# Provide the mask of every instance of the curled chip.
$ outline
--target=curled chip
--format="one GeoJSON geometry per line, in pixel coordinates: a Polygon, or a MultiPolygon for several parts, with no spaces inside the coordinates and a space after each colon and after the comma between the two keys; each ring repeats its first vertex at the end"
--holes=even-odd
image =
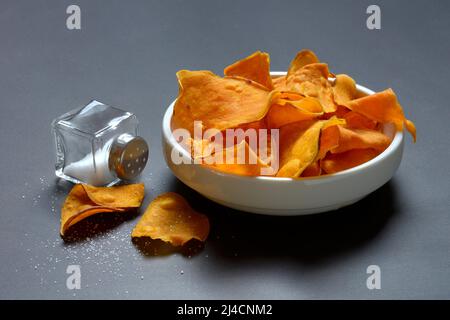
{"type": "Polygon", "coordinates": [[[63,205],[61,212],[61,219],[60,234],[64,235],[68,228],[80,221],[88,217],[97,213],[103,212],[107,212],[122,211],[122,209],[116,210],[116,208],[103,206],[97,204],[90,199],[87,195],[82,185],[77,184],[73,187],[66,199],[63,205]]]}
{"type": "Polygon", "coordinates": [[[235,76],[240,77],[254,81],[260,84],[269,89],[273,88],[272,80],[270,74],[270,58],[268,54],[263,52],[257,51],[251,55],[241,60],[240,60],[225,68],[224,71],[225,76],[235,76]]]}
{"type": "Polygon", "coordinates": [[[315,53],[310,50],[301,50],[292,61],[289,67],[287,74],[288,76],[291,75],[302,68],[303,67],[309,64],[318,63],[320,62],[315,53]]]}
{"type": "Polygon", "coordinates": [[[67,230],[76,223],[88,217],[98,213],[107,212],[123,212],[129,209],[139,207],[144,197],[144,184],[136,184],[112,187],[95,187],[78,184],[72,188],[63,205],[61,212],[61,220],[60,233],[63,237],[67,230]]]}
{"type": "Polygon", "coordinates": [[[344,74],[336,75],[330,71],[327,63],[321,62],[312,50],[300,50],[291,62],[286,75],[270,77],[270,58],[267,53],[258,51],[224,68],[224,77],[220,77],[209,71],[181,71],[177,73],[180,89],[171,122],[172,129],[185,128],[192,134],[194,121],[201,121],[201,131],[215,132],[212,139],[206,134],[197,141],[189,140],[186,148],[191,150],[194,162],[222,172],[247,176],[268,176],[296,178],[312,177],[335,173],[361,164],[377,156],[389,146],[393,137],[384,134],[385,125],[392,122],[398,131],[406,128],[416,142],[416,129],[414,123],[406,118],[393,90],[389,89],[370,95],[358,90],[356,82],[351,76],[344,74]],[[232,138],[231,142],[215,138],[234,130],[245,130],[244,138],[232,138]],[[238,161],[237,153],[244,154],[246,159],[244,163],[238,161]]]}
{"type": "Polygon", "coordinates": [[[208,236],[210,227],[208,217],[193,210],[182,196],[176,193],[170,192],[159,196],[152,201],[142,217],[132,232],[132,237],[149,237],[153,239],[160,239],[175,246],[179,246],[183,245],[193,238],[204,242],[208,236]]]}

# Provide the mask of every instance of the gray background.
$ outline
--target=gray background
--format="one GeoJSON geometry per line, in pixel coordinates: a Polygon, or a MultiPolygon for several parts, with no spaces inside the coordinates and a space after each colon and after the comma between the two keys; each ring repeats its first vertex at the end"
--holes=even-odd
{"type": "Polygon", "coordinates": [[[365,27],[366,9],[372,1],[75,1],[82,8],[82,31],[66,30],[66,8],[72,1],[2,1],[0,5],[0,147],[0,182],[0,298],[288,298],[369,298],[450,298],[449,149],[450,92],[448,83],[450,43],[450,1],[376,1],[382,8],[382,30],[372,32],[365,27]],[[164,110],[177,95],[176,71],[180,69],[211,69],[219,74],[227,64],[258,50],[270,52],[273,70],[284,70],[297,51],[305,47],[310,48],[337,73],[349,73],[360,83],[375,90],[391,87],[395,89],[408,117],[418,126],[418,143],[414,146],[408,137],[403,161],[394,178],[379,190],[353,206],[330,213],[301,217],[273,217],[248,214],[216,205],[182,185],[164,164],[160,144],[160,124],[164,110]],[[89,219],[79,230],[98,225],[93,231],[65,244],[59,236],[59,209],[71,185],[55,179],[53,170],[54,150],[49,124],[55,116],[86,103],[92,98],[136,112],[141,123],[140,132],[151,144],[150,162],[141,178],[147,190],[143,208],[157,195],[166,191],[177,191],[187,197],[192,206],[210,216],[211,234],[203,249],[175,252],[157,243],[158,255],[141,243],[133,244],[129,235],[138,218],[134,214],[120,220],[103,217],[89,219]],[[73,291],[66,290],[66,269],[69,264],[81,265],[82,289],[73,291]],[[366,267],[372,264],[380,265],[382,272],[382,290],[366,289],[366,267]]]}

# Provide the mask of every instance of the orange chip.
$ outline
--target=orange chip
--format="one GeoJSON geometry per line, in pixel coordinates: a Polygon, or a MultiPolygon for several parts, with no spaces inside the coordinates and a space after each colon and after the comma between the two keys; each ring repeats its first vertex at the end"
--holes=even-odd
{"type": "Polygon", "coordinates": [[[243,124],[236,127],[238,129],[243,129],[244,131],[248,129],[254,129],[256,130],[263,129],[267,128],[267,126],[264,118],[257,121],[252,122],[243,124]]]}
{"type": "Polygon", "coordinates": [[[246,141],[242,139],[242,141],[232,146],[215,153],[212,155],[203,159],[203,164],[207,167],[216,170],[228,173],[249,176],[256,176],[261,175],[261,168],[269,168],[268,164],[260,159],[256,152],[251,149],[246,141]]]}
{"type": "Polygon", "coordinates": [[[175,246],[179,246],[183,245],[193,238],[201,241],[205,241],[209,233],[209,220],[205,215],[198,213],[192,209],[184,198],[178,194],[170,192],[159,196],[152,201],[142,217],[135,227],[132,232],[132,237],[149,237],[153,239],[160,239],[175,246]]]}
{"type": "Polygon", "coordinates": [[[73,225],[78,222],[88,217],[97,213],[104,212],[118,212],[123,211],[122,209],[99,205],[93,202],[87,195],[82,185],[78,184],[74,186],[65,200],[61,212],[61,219],[60,234],[63,236],[68,229],[73,225]]]}
{"type": "Polygon", "coordinates": [[[61,221],[60,234],[63,236],[68,229],[76,223],[92,215],[103,212],[122,212],[128,209],[139,207],[144,197],[144,184],[134,184],[111,187],[93,187],[93,186],[77,184],[72,188],[63,205],[61,212],[61,221]]]}
{"type": "Polygon", "coordinates": [[[344,118],[346,114],[350,112],[351,111],[347,108],[339,105],[337,105],[335,111],[330,113],[325,113],[319,118],[323,120],[329,119],[333,117],[344,118]]]}
{"type": "Polygon", "coordinates": [[[280,77],[276,77],[272,78],[272,83],[275,90],[284,91],[286,90],[286,76],[278,76],[280,77]]]}
{"type": "Polygon", "coordinates": [[[323,108],[319,101],[315,98],[300,96],[296,94],[284,92],[281,92],[278,97],[274,99],[274,103],[280,105],[290,105],[297,108],[302,109],[309,112],[316,113],[323,113],[323,108]]]}
{"type": "Polygon", "coordinates": [[[317,154],[316,160],[320,160],[324,158],[330,150],[334,149],[334,148],[338,147],[339,143],[339,130],[338,126],[330,126],[330,127],[323,129],[321,133],[320,140],[318,155],[317,154]]]}
{"type": "Polygon", "coordinates": [[[208,71],[192,71],[182,70],[177,73],[180,86],[180,93],[175,104],[172,119],[172,130],[179,128],[184,128],[189,130],[192,136],[194,136],[194,121],[202,121],[203,129],[213,128],[221,131],[228,128],[233,128],[243,124],[260,120],[265,116],[271,103],[272,97],[275,93],[271,93],[267,89],[252,82],[233,78],[221,78],[208,71]]]}
{"type": "Polygon", "coordinates": [[[377,126],[377,122],[368,118],[365,116],[359,113],[353,111],[349,111],[351,112],[348,112],[342,116],[346,121],[346,127],[354,129],[368,129],[375,130],[377,126]]]}
{"type": "Polygon", "coordinates": [[[382,151],[386,149],[391,142],[390,138],[384,134],[378,131],[365,129],[349,129],[339,126],[338,125],[339,135],[338,134],[339,139],[338,146],[330,150],[333,153],[339,153],[351,150],[352,149],[365,149],[370,148],[374,149],[378,151],[382,151]]]}
{"type": "MultiPolygon", "coordinates": [[[[216,150],[221,150],[227,147],[226,134],[226,130],[221,132],[217,132],[217,134],[206,137],[204,135],[203,139],[196,139],[188,138],[187,141],[181,141],[181,144],[186,150],[190,152],[193,159],[200,158],[205,158],[215,154],[216,150]]],[[[267,128],[265,121],[265,119],[261,119],[261,120],[244,124],[239,126],[233,129],[242,129],[243,135],[234,135],[234,144],[240,143],[242,138],[248,141],[248,137],[246,135],[247,130],[251,129],[250,132],[255,129],[255,132],[260,132],[257,130],[267,128]]]]}
{"type": "Polygon", "coordinates": [[[272,80],[270,73],[270,58],[268,54],[264,52],[258,51],[243,59],[236,62],[229,66],[224,69],[224,76],[236,76],[251,80],[256,82],[260,84],[269,89],[273,89],[272,80]]]}
{"type": "Polygon", "coordinates": [[[408,132],[412,135],[414,143],[415,141],[416,143],[416,129],[415,124],[411,121],[405,118],[405,123],[404,123],[408,132]]]}
{"type": "Polygon", "coordinates": [[[312,121],[304,121],[291,124],[285,126],[280,129],[280,168],[277,174],[280,177],[299,177],[302,173],[317,157],[319,150],[319,139],[321,130],[334,125],[345,124],[345,120],[334,118],[328,120],[312,121]]]}
{"type": "Polygon", "coordinates": [[[363,115],[370,119],[383,123],[391,122],[396,125],[397,130],[403,130],[404,125],[413,137],[414,141],[416,141],[416,131],[413,123],[405,118],[401,105],[399,104],[396,96],[393,90],[389,88],[383,91],[344,103],[344,105],[350,109],[363,115]]]}
{"type": "Polygon", "coordinates": [[[312,163],[307,167],[306,167],[304,171],[302,172],[301,177],[310,177],[319,176],[321,173],[321,169],[319,161],[316,161],[312,163]]]}
{"type": "MultiPolygon", "coordinates": [[[[298,93],[291,92],[285,91],[280,91],[280,93],[278,96],[276,101],[283,100],[287,100],[290,102],[294,102],[298,100],[301,100],[306,97],[305,96],[298,93]]],[[[320,106],[319,110],[322,111],[322,109],[320,106]]]]}
{"type": "Polygon", "coordinates": [[[354,80],[349,76],[344,74],[339,74],[341,75],[337,75],[333,85],[333,93],[334,101],[339,105],[343,105],[348,102],[356,98],[357,98],[357,93],[356,84],[354,80]]]}
{"type": "Polygon", "coordinates": [[[316,118],[323,114],[321,106],[317,99],[307,97],[297,101],[291,101],[282,99],[277,101],[270,109],[266,117],[266,123],[269,128],[279,128],[287,124],[304,120],[308,120],[316,118]]]}
{"type": "Polygon", "coordinates": [[[74,225],[80,221],[85,219],[93,215],[100,213],[104,213],[121,212],[121,210],[117,210],[116,208],[107,208],[103,207],[93,206],[81,211],[76,212],[72,211],[70,213],[68,209],[65,214],[65,219],[63,224],[61,224],[60,235],[64,236],[69,228],[74,225]]]}
{"type": "Polygon", "coordinates": [[[379,131],[364,129],[350,129],[340,126],[334,126],[324,129],[320,138],[320,144],[319,153],[317,159],[319,160],[324,158],[329,151],[332,153],[340,153],[355,149],[367,149],[369,148],[374,149],[380,152],[385,150],[389,146],[391,139],[387,136],[379,131]]]}
{"type": "Polygon", "coordinates": [[[135,208],[140,206],[144,197],[144,186],[143,182],[138,184],[132,184],[109,187],[96,187],[89,185],[82,185],[87,195],[92,201],[98,205],[103,206],[107,206],[117,208],[135,208]]]}
{"type": "Polygon", "coordinates": [[[309,64],[318,63],[320,62],[316,55],[310,50],[308,50],[304,49],[297,53],[296,57],[292,61],[289,67],[287,74],[288,76],[294,73],[303,67],[309,64]]]}
{"type": "Polygon", "coordinates": [[[305,66],[288,75],[286,79],[286,90],[289,91],[299,93],[305,96],[317,98],[323,106],[324,111],[328,113],[336,111],[337,106],[334,102],[332,87],[328,80],[329,72],[327,64],[323,63],[312,63],[305,66]]]}
{"type": "Polygon", "coordinates": [[[328,174],[336,173],[359,165],[364,163],[376,157],[381,152],[373,149],[355,149],[343,153],[335,154],[330,154],[325,157],[321,162],[321,167],[324,172],[328,174]]]}
{"type": "MultiPolygon", "coordinates": [[[[262,165],[262,167],[267,168],[267,166],[271,165],[272,163],[272,158],[277,155],[272,155],[272,144],[274,148],[276,153],[278,153],[278,145],[279,141],[272,141],[272,137],[270,133],[268,133],[266,139],[266,140],[265,144],[261,137],[258,141],[257,155],[262,165]]],[[[272,175],[276,173],[277,172],[273,172],[269,173],[264,174],[266,175],[272,175]]]]}

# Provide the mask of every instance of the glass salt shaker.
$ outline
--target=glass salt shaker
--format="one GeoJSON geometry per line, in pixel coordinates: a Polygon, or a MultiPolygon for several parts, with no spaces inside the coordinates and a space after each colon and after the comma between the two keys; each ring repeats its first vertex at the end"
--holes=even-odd
{"type": "Polygon", "coordinates": [[[73,110],[55,119],[52,123],[52,130],[54,134],[56,145],[56,157],[55,172],[57,176],[75,183],[84,183],[96,186],[111,186],[122,180],[131,180],[137,177],[143,170],[148,159],[148,146],[145,140],[137,135],[138,120],[134,114],[110,106],[94,100],[87,105],[79,109],[73,110]]]}

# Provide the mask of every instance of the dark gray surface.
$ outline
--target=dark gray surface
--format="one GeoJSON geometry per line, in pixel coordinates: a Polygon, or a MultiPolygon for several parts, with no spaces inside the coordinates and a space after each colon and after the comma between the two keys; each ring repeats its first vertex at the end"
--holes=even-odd
{"type": "Polygon", "coordinates": [[[1,148],[0,239],[0,298],[300,298],[450,298],[449,148],[450,92],[448,83],[450,47],[450,1],[376,1],[382,8],[382,30],[370,32],[365,25],[367,7],[371,1],[76,1],[82,8],[82,31],[68,31],[65,26],[66,8],[72,1],[1,1],[0,8],[0,144],[1,148]],[[177,94],[176,71],[180,69],[211,69],[218,73],[229,63],[256,50],[264,50],[271,54],[272,70],[284,70],[297,51],[305,47],[313,49],[336,73],[345,72],[374,91],[393,86],[407,113],[418,127],[418,142],[415,146],[408,139],[402,164],[393,179],[378,191],[351,207],[330,213],[303,217],[269,217],[242,213],[216,205],[190,190],[176,180],[164,163],[160,145],[160,124],[164,110],[177,94]],[[141,133],[150,143],[150,160],[142,178],[147,190],[143,208],[157,195],[166,191],[177,191],[186,196],[193,206],[210,217],[212,230],[204,249],[190,257],[181,253],[153,256],[146,255],[147,249],[132,243],[129,234],[137,219],[133,217],[120,221],[103,217],[88,223],[105,223],[106,227],[78,241],[65,244],[58,235],[60,208],[69,186],[57,181],[53,173],[54,153],[49,127],[50,121],[62,113],[87,102],[93,98],[135,112],[141,121],[141,133]],[[82,289],[73,291],[66,290],[66,267],[70,264],[81,265],[82,289]],[[366,267],[372,264],[380,265],[382,273],[382,290],[366,289],[366,267]]]}

